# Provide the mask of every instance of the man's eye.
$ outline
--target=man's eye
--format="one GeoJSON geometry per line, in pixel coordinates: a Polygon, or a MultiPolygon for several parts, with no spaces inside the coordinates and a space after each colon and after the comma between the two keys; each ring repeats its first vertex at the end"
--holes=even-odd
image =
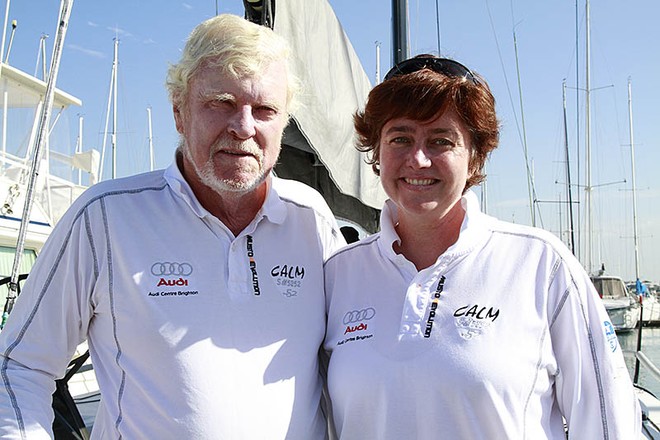
{"type": "Polygon", "coordinates": [[[263,106],[255,108],[255,115],[262,118],[271,118],[276,116],[280,113],[279,112],[276,108],[268,106],[263,106]]]}
{"type": "Polygon", "coordinates": [[[226,100],[213,100],[209,101],[209,106],[213,108],[225,109],[230,109],[234,107],[234,103],[232,101],[226,100]]]}

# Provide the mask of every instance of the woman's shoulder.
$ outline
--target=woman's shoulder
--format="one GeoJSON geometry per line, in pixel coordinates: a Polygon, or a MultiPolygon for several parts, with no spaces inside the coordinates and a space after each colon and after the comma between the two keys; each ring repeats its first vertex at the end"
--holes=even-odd
{"type": "Polygon", "coordinates": [[[343,264],[352,264],[357,261],[361,261],[362,259],[367,257],[369,253],[378,252],[378,243],[381,233],[379,232],[368,236],[356,242],[350,244],[339,249],[332,254],[326,262],[326,264],[340,265],[343,264]]]}

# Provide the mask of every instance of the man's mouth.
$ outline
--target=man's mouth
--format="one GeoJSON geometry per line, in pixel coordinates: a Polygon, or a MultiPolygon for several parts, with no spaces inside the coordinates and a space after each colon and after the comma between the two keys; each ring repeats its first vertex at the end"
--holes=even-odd
{"type": "Polygon", "coordinates": [[[226,150],[222,149],[222,150],[217,151],[224,154],[240,156],[253,155],[253,154],[247,151],[237,150],[226,150]]]}

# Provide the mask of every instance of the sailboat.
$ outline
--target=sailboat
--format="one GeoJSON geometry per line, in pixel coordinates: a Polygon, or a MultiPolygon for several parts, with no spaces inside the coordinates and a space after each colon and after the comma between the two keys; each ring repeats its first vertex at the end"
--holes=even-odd
{"type": "MultiPolygon", "coordinates": [[[[9,65],[7,57],[0,62],[0,98],[2,119],[0,125],[0,277],[10,276],[16,247],[20,244],[24,251],[19,272],[27,273],[52,229],[71,204],[88,186],[96,181],[99,154],[96,150],[76,151],[69,145],[51,134],[69,107],[82,105],[81,100],[61,90],[53,88],[51,108],[48,109],[47,134],[39,146],[40,119],[49,104],[46,99],[48,90],[47,82],[9,65]],[[17,242],[22,222],[26,231],[23,244],[17,242]],[[38,178],[29,186],[32,168],[37,171],[38,178]],[[23,219],[28,198],[30,202],[28,217],[23,219]],[[34,166],[36,153],[42,146],[42,150],[34,166]]],[[[0,290],[0,300],[4,304],[5,293],[0,290]]]]}
{"type": "MultiPolygon", "coordinates": [[[[633,382],[642,412],[642,437],[650,439],[660,439],[660,400],[652,393],[640,385],[639,380],[640,366],[644,366],[651,375],[660,381],[660,370],[644,354],[642,350],[642,339],[643,331],[640,316],[640,307],[636,297],[630,292],[621,278],[606,274],[603,263],[597,274],[591,275],[591,279],[603,301],[614,328],[618,331],[629,331],[637,327],[637,346],[634,354],[635,358],[635,371],[633,375],[633,382]]],[[[585,1],[586,18],[586,147],[586,214],[587,218],[586,231],[587,256],[585,268],[591,272],[592,252],[591,174],[590,111],[590,7],[589,0],[585,1]]],[[[629,110],[631,122],[631,148],[634,144],[632,137],[632,113],[629,99],[629,110]]],[[[635,250],[637,251],[637,236],[635,223],[635,250]]],[[[634,149],[631,149],[634,169],[634,149]]]]}
{"type": "Polygon", "coordinates": [[[639,305],[635,297],[628,290],[622,278],[606,273],[604,262],[598,271],[594,273],[593,258],[593,236],[592,193],[593,189],[591,171],[591,115],[590,100],[591,90],[590,27],[590,2],[586,0],[585,4],[586,18],[586,63],[585,67],[586,73],[585,95],[586,99],[585,106],[585,153],[586,157],[585,184],[585,240],[586,248],[584,265],[605,306],[615,331],[629,331],[635,328],[639,319],[639,305]]]}
{"type": "Polygon", "coordinates": [[[646,286],[640,279],[640,265],[638,235],[636,180],[635,149],[633,123],[632,100],[632,82],[629,77],[628,84],[628,105],[630,146],[631,158],[631,172],[633,219],[634,260],[635,262],[635,284],[629,287],[630,291],[634,292],[642,305],[640,313],[640,318],[645,325],[660,323],[660,303],[655,295],[651,294],[649,290],[646,286]]]}
{"type": "Polygon", "coordinates": [[[636,328],[640,317],[640,309],[639,302],[628,289],[622,278],[606,274],[604,267],[597,274],[591,275],[591,279],[604,304],[615,331],[620,332],[632,331],[636,328]]]}
{"type": "MultiPolygon", "coordinates": [[[[0,155],[0,245],[4,255],[13,255],[12,249],[15,247],[27,192],[27,179],[35,146],[35,140],[39,114],[44,104],[46,83],[2,61],[0,65],[0,101],[3,109],[2,116],[0,155]],[[32,124],[21,124],[21,120],[30,120],[32,124]]],[[[93,180],[95,174],[94,153],[75,153],[71,155],[56,151],[55,141],[51,138],[47,145],[47,151],[39,166],[41,173],[35,189],[33,210],[30,217],[26,243],[26,257],[23,269],[28,270],[31,262],[41,248],[52,228],[72,202],[85,188],[80,182],[65,178],[61,171],[57,174],[58,165],[65,165],[70,175],[74,168],[88,172],[93,180]]],[[[56,118],[69,107],[83,105],[79,99],[58,89],[55,94],[53,106],[58,112],[56,118]]],[[[10,265],[0,257],[0,275],[8,276],[10,265]]]]}
{"type": "MultiPolygon", "coordinates": [[[[602,299],[615,330],[621,332],[630,331],[636,328],[639,320],[643,319],[639,299],[639,292],[634,292],[618,277],[610,276],[605,274],[604,265],[598,275],[592,276],[592,281],[602,299]]],[[[637,220],[634,145],[634,141],[632,121],[632,114],[631,81],[628,85],[628,99],[632,178],[633,226],[635,269],[635,276],[639,281],[639,262],[637,220]]]]}

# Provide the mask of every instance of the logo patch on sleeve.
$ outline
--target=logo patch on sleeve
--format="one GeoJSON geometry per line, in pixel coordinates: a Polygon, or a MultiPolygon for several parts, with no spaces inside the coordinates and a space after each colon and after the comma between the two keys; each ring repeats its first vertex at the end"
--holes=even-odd
{"type": "Polygon", "coordinates": [[[612,352],[615,352],[618,346],[618,339],[614,328],[610,321],[604,321],[604,333],[607,341],[612,352]]]}

